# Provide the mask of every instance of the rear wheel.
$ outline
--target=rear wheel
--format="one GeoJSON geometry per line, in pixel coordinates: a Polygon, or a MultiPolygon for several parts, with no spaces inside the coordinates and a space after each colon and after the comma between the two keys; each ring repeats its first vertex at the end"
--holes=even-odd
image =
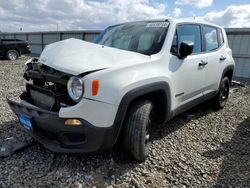
{"type": "Polygon", "coordinates": [[[9,50],[8,52],[7,50],[6,57],[6,58],[10,60],[14,60],[18,59],[19,55],[19,53],[15,50],[9,50]]]}
{"type": "Polygon", "coordinates": [[[145,160],[148,155],[149,149],[151,130],[151,120],[150,116],[152,111],[153,106],[151,102],[146,100],[142,100],[144,101],[139,101],[133,104],[128,113],[128,115],[125,121],[125,127],[124,142],[124,146],[128,153],[133,157],[139,162],[141,162],[145,160]]]}
{"type": "Polygon", "coordinates": [[[228,99],[229,94],[230,82],[228,78],[229,77],[224,77],[221,81],[219,88],[219,92],[218,93],[212,101],[213,103],[213,108],[216,109],[223,109],[226,104],[226,103],[228,99]]]}

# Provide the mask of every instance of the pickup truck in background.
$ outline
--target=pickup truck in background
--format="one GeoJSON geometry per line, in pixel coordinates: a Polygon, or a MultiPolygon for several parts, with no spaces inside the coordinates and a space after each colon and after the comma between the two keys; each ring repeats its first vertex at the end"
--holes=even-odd
{"type": "Polygon", "coordinates": [[[18,57],[24,54],[30,54],[30,47],[28,42],[26,41],[21,40],[17,39],[1,39],[0,37],[0,57],[2,57],[6,58],[10,60],[14,60],[18,59],[18,57]]]}

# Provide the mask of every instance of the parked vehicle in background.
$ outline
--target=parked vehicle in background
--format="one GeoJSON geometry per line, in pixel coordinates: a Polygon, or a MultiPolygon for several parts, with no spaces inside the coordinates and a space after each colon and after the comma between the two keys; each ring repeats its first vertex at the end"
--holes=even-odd
{"type": "Polygon", "coordinates": [[[19,56],[26,54],[30,54],[30,47],[28,42],[26,41],[21,40],[17,39],[1,39],[0,37],[0,57],[2,57],[6,58],[10,60],[14,60],[18,59],[19,56]]]}
{"type": "Polygon", "coordinates": [[[51,44],[46,46],[39,59],[31,59],[27,62],[24,77],[27,81],[26,90],[20,97],[22,101],[18,103],[8,99],[9,105],[19,118],[20,122],[32,136],[41,142],[44,146],[53,151],[60,152],[86,153],[112,149],[119,139],[128,154],[132,156],[138,161],[144,161],[148,154],[151,135],[151,127],[158,123],[164,123],[181,113],[207,100],[211,101],[211,108],[222,109],[225,105],[229,95],[229,88],[234,69],[234,62],[231,49],[229,47],[225,31],[222,27],[202,21],[190,20],[167,20],[143,21],[121,24],[109,27],[100,35],[95,44],[75,39],[69,39],[51,44]]]}

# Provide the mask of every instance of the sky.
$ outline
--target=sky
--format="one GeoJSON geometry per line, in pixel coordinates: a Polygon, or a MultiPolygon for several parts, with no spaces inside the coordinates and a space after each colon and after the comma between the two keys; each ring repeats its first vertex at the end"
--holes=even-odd
{"type": "Polygon", "coordinates": [[[182,18],[195,17],[195,19],[202,19],[226,27],[250,27],[250,0],[0,0],[0,31],[4,32],[29,31],[49,31],[64,30],[103,29],[110,25],[131,21],[140,20],[144,20],[162,18],[182,18]]]}

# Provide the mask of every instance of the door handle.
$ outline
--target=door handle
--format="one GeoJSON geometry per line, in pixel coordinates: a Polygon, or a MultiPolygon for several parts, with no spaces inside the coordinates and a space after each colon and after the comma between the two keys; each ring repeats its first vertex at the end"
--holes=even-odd
{"type": "Polygon", "coordinates": [[[201,61],[198,65],[200,66],[204,66],[208,64],[209,63],[202,60],[201,61]]]}
{"type": "Polygon", "coordinates": [[[221,56],[220,59],[220,61],[224,61],[226,58],[227,57],[221,56]]]}

